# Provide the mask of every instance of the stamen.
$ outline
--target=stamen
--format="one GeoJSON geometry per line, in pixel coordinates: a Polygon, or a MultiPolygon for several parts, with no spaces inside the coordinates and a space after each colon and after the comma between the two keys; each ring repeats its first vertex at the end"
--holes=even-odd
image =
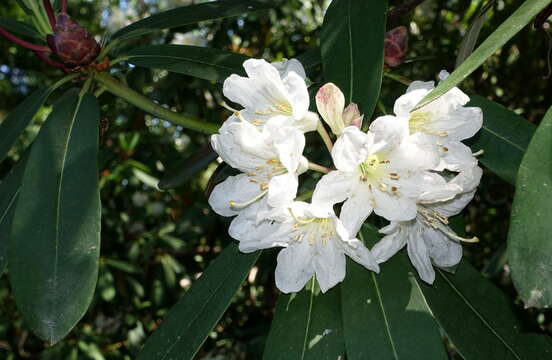
{"type": "Polygon", "coordinates": [[[438,231],[439,230],[449,237],[460,242],[472,243],[476,243],[480,240],[476,237],[475,236],[470,239],[471,238],[464,238],[459,236],[453,232],[452,231],[448,231],[446,228],[442,227],[438,227],[438,231]]]}
{"type": "Polygon", "coordinates": [[[266,191],[268,190],[269,185],[265,183],[264,183],[260,185],[261,190],[266,191]]]}
{"type": "Polygon", "coordinates": [[[249,172],[245,174],[248,176],[256,176],[257,175],[256,172],[249,172]]]}
{"type": "Polygon", "coordinates": [[[391,179],[395,180],[399,180],[400,178],[398,174],[394,173],[391,173],[389,174],[391,179]]]}
{"type": "Polygon", "coordinates": [[[255,178],[251,178],[250,180],[249,178],[249,181],[254,183],[258,183],[259,180],[255,178]]]}
{"type": "Polygon", "coordinates": [[[471,154],[474,156],[480,156],[484,154],[484,149],[482,149],[474,153],[471,154]]]}
{"type": "Polygon", "coordinates": [[[264,191],[262,192],[248,201],[243,203],[238,203],[234,201],[230,201],[229,203],[230,207],[234,210],[240,210],[250,205],[260,199],[268,193],[268,191],[264,191]]]}

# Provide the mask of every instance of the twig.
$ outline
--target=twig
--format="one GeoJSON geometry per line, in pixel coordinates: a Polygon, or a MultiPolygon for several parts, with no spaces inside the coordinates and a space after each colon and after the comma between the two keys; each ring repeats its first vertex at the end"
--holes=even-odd
{"type": "Polygon", "coordinates": [[[46,13],[48,17],[52,31],[55,31],[56,21],[55,13],[50,0],[43,0],[44,8],[45,6],[46,13]]]}
{"type": "Polygon", "coordinates": [[[62,64],[58,62],[55,61],[49,57],[43,52],[35,51],[33,51],[37,57],[46,63],[54,67],[58,68],[62,70],[66,73],[69,73],[68,69],[62,64]]]}
{"type": "Polygon", "coordinates": [[[38,45],[30,43],[24,40],[20,39],[6,30],[2,28],[0,28],[0,34],[9,40],[19,45],[31,50],[41,52],[51,52],[51,49],[49,47],[45,46],[38,45]]]}
{"type": "Polygon", "coordinates": [[[61,0],[60,8],[60,12],[65,13],[67,13],[68,4],[68,0],[61,0]]]}

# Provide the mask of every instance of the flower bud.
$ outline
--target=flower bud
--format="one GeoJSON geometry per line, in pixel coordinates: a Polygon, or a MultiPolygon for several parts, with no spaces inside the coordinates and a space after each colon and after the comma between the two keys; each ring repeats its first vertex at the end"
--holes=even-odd
{"type": "Polygon", "coordinates": [[[360,112],[358,107],[356,103],[351,103],[344,109],[342,117],[343,119],[344,126],[355,126],[359,128],[359,130],[362,126],[363,120],[363,116],[360,112]]]}
{"type": "Polygon", "coordinates": [[[338,136],[342,133],[344,126],[343,119],[342,117],[345,105],[344,95],[338,87],[332,83],[327,83],[319,89],[316,95],[316,102],[318,111],[323,119],[330,127],[333,133],[338,136]]]}
{"type": "Polygon", "coordinates": [[[390,67],[395,67],[400,65],[404,60],[405,55],[408,48],[408,29],[404,26],[399,26],[389,31],[385,34],[384,47],[384,63],[390,67]]]}
{"type": "Polygon", "coordinates": [[[94,61],[100,52],[100,47],[90,32],[84,27],[64,13],[60,13],[57,17],[54,31],[54,35],[49,35],[47,39],[50,47],[67,68],[72,68],[88,65],[94,61]]]}

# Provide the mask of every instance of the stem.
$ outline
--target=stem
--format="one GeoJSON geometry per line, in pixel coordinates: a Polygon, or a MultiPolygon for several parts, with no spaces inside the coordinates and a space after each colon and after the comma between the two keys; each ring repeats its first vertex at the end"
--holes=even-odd
{"type": "Polygon", "coordinates": [[[40,59],[46,63],[52,66],[60,69],[67,73],[68,73],[68,71],[64,65],[60,63],[53,60],[42,52],[36,51],[34,51],[35,55],[40,59]]]}
{"type": "Polygon", "coordinates": [[[68,4],[68,0],[61,0],[60,8],[60,12],[65,13],[67,13],[68,4]]]}
{"type": "Polygon", "coordinates": [[[100,62],[105,57],[108,55],[112,48],[118,44],[119,40],[116,39],[108,43],[107,45],[103,46],[103,47],[99,55],[98,56],[98,61],[100,62]]]}
{"type": "Polygon", "coordinates": [[[71,74],[63,78],[57,82],[53,85],[52,86],[52,91],[55,90],[66,83],[80,76],[80,74],[71,74]]]}
{"type": "Polygon", "coordinates": [[[56,18],[54,12],[54,10],[50,1],[51,0],[43,0],[44,7],[46,11],[50,25],[53,31],[55,30],[56,22],[56,18]]]}
{"type": "Polygon", "coordinates": [[[198,131],[209,134],[213,134],[218,131],[219,125],[200,121],[185,116],[169,110],[155,103],[145,96],[138,93],[103,71],[95,75],[95,80],[105,87],[107,91],[124,99],[131,104],[149,113],[162,119],[184,127],[189,129],[198,131]]]}
{"type": "Polygon", "coordinates": [[[383,76],[396,81],[404,85],[409,86],[412,81],[402,76],[398,75],[385,71],[384,73],[383,71],[383,76]]]}
{"type": "Polygon", "coordinates": [[[331,153],[333,146],[333,144],[329,135],[327,131],[321,122],[318,123],[317,131],[321,137],[325,145],[330,153],[331,153]]]}
{"type": "Polygon", "coordinates": [[[95,92],[94,95],[97,99],[98,98],[106,91],[107,91],[106,87],[104,86],[99,87],[95,92]]]}
{"type": "Polygon", "coordinates": [[[328,168],[312,162],[309,162],[308,165],[308,169],[311,170],[326,174],[333,170],[328,168]]]}
{"type": "Polygon", "coordinates": [[[34,51],[43,52],[51,52],[50,48],[46,46],[36,45],[28,42],[24,40],[20,39],[6,30],[0,27],[0,34],[9,40],[21,46],[34,51]]]}

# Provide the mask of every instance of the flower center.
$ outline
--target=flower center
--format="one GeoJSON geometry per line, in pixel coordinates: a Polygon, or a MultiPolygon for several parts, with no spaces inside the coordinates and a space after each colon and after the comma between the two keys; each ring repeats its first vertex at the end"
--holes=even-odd
{"type": "Polygon", "coordinates": [[[409,129],[411,134],[419,132],[443,137],[447,137],[448,133],[444,131],[439,131],[431,130],[428,125],[431,123],[431,115],[428,111],[417,110],[410,114],[409,125],[409,129]]]}
{"type": "Polygon", "coordinates": [[[259,115],[279,115],[292,116],[293,114],[293,110],[292,105],[288,102],[280,102],[282,103],[277,103],[275,106],[271,105],[265,110],[256,110],[255,113],[259,115]]]}
{"type": "Polygon", "coordinates": [[[468,238],[464,238],[459,236],[450,229],[448,225],[449,223],[448,217],[444,216],[436,210],[432,208],[423,206],[424,205],[418,205],[418,213],[417,217],[419,221],[428,226],[436,230],[440,231],[447,236],[452,239],[460,242],[475,243],[479,241],[478,237],[468,238]]]}
{"type": "Polygon", "coordinates": [[[296,222],[293,226],[294,228],[294,235],[293,240],[298,241],[302,241],[305,237],[310,245],[314,245],[319,241],[323,246],[327,246],[327,242],[335,233],[335,227],[333,222],[328,218],[319,218],[297,217],[294,215],[290,209],[292,215],[296,222]]]}

